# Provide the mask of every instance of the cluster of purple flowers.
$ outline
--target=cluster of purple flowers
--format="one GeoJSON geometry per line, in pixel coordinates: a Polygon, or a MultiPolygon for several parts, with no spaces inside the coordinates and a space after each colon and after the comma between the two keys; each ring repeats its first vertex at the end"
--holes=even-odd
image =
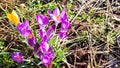
{"type": "MultiPolygon", "coordinates": [[[[39,34],[41,38],[41,40],[39,44],[36,44],[36,38],[32,32],[33,31],[29,29],[29,24],[27,20],[26,19],[23,23],[19,23],[17,27],[18,32],[24,37],[27,37],[28,43],[30,46],[34,48],[34,53],[38,55],[41,60],[42,64],[45,64],[43,65],[48,66],[54,58],[54,54],[52,46],[51,47],[48,43],[51,37],[52,38],[54,36],[56,28],[60,22],[61,26],[61,27],[58,33],[59,38],[62,39],[66,38],[67,36],[66,32],[68,32],[66,31],[70,28],[70,24],[69,24],[67,16],[66,11],[64,8],[60,14],[60,10],[57,8],[55,8],[54,11],[48,10],[48,14],[51,16],[49,17],[55,21],[55,23],[53,23],[48,29],[44,28],[47,27],[45,26],[49,24],[49,20],[47,16],[36,14],[36,20],[40,28],[39,30],[39,34]]],[[[13,60],[19,62],[23,61],[22,56],[20,53],[18,55],[18,51],[17,53],[13,53],[12,56],[13,60]],[[19,57],[14,57],[17,55],[19,57]],[[16,60],[17,59],[19,60],[16,60]]]]}
{"type": "Polygon", "coordinates": [[[61,24],[61,28],[58,34],[60,39],[63,39],[67,37],[67,33],[66,35],[67,30],[71,27],[70,26],[67,16],[66,11],[64,8],[60,14],[60,12],[58,8],[55,8],[53,12],[50,10],[48,10],[48,13],[53,20],[55,21],[56,25],[57,26],[60,22],[61,24]]]}

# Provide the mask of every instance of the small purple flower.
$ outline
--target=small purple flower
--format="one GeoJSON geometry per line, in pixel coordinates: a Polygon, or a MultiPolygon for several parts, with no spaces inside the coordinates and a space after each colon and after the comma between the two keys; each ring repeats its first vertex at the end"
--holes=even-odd
{"type": "Polygon", "coordinates": [[[28,35],[32,33],[31,29],[30,31],[29,29],[29,25],[27,20],[26,19],[23,23],[19,23],[17,27],[18,32],[23,36],[26,36],[24,37],[28,36],[30,36],[28,35]]]}
{"type": "Polygon", "coordinates": [[[61,22],[61,18],[63,18],[65,16],[66,12],[65,8],[64,10],[62,10],[61,14],[60,11],[58,8],[55,8],[53,12],[53,14],[51,10],[48,10],[48,13],[53,20],[57,23],[60,23],[61,22]]]}
{"type": "Polygon", "coordinates": [[[64,8],[61,14],[61,28],[58,34],[61,40],[62,39],[63,39],[67,37],[67,33],[66,33],[69,28],[70,30],[70,23],[68,21],[67,15],[65,10],[64,8]]]}
{"type": "Polygon", "coordinates": [[[43,56],[42,61],[42,63],[46,66],[48,66],[50,64],[54,57],[54,53],[52,52],[48,52],[43,56]]]}
{"type": "Polygon", "coordinates": [[[52,47],[50,46],[47,52],[42,53],[41,51],[38,53],[40,54],[38,54],[42,62],[45,66],[48,66],[50,64],[54,57],[54,52],[52,51],[52,47]]]}
{"type": "Polygon", "coordinates": [[[57,8],[55,8],[53,12],[53,14],[51,10],[48,10],[48,13],[55,22],[60,23],[60,10],[57,8]]]}
{"type": "Polygon", "coordinates": [[[66,33],[69,28],[70,30],[70,25],[68,21],[63,19],[61,19],[62,23],[61,21],[61,28],[58,34],[61,40],[62,39],[63,39],[67,37],[67,33],[66,33]]]}
{"type": "Polygon", "coordinates": [[[22,62],[23,61],[23,57],[21,53],[19,52],[13,52],[11,55],[12,59],[17,62],[22,62]]]}
{"type": "Polygon", "coordinates": [[[41,29],[45,27],[45,25],[47,25],[49,21],[47,17],[43,15],[40,15],[36,14],[36,20],[38,23],[41,29]]]}
{"type": "Polygon", "coordinates": [[[43,53],[48,51],[49,47],[49,46],[48,42],[42,41],[41,40],[40,47],[40,51],[43,53]]]}

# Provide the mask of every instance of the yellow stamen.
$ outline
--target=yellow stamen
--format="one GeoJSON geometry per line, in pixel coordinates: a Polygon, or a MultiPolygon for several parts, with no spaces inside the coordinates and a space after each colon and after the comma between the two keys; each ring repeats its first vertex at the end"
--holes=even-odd
{"type": "Polygon", "coordinates": [[[44,47],[45,48],[48,46],[45,44],[44,47]]]}
{"type": "Polygon", "coordinates": [[[29,38],[32,38],[34,36],[33,33],[29,35],[29,38]]]}
{"type": "Polygon", "coordinates": [[[58,21],[60,19],[60,15],[57,15],[56,18],[58,21]]]}
{"type": "Polygon", "coordinates": [[[16,12],[13,10],[11,14],[7,14],[7,18],[11,21],[12,21],[12,22],[16,27],[18,25],[20,21],[19,22],[19,18],[16,12]]]}
{"type": "Polygon", "coordinates": [[[18,59],[16,60],[20,60],[20,56],[15,57],[18,59]]]}

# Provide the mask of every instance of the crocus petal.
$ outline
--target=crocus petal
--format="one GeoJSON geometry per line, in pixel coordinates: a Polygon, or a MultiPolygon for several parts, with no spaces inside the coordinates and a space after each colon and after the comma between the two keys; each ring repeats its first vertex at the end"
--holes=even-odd
{"type": "Polygon", "coordinates": [[[63,9],[60,15],[60,18],[67,19],[66,9],[63,9]]]}
{"type": "Polygon", "coordinates": [[[43,53],[48,51],[49,47],[48,43],[43,41],[40,43],[40,51],[43,53]]]}
{"type": "Polygon", "coordinates": [[[23,36],[27,36],[32,33],[30,32],[32,31],[28,30],[28,29],[27,25],[26,27],[24,23],[19,23],[17,27],[18,32],[23,36]]]}
{"type": "Polygon", "coordinates": [[[48,13],[53,20],[58,21],[56,19],[56,15],[51,12],[53,11],[49,10],[48,9],[48,13]]]}
{"type": "Polygon", "coordinates": [[[21,35],[25,37],[30,35],[32,32],[31,30],[24,30],[20,32],[21,35]]]}
{"type": "Polygon", "coordinates": [[[32,31],[28,29],[29,25],[27,20],[26,19],[23,23],[19,23],[17,27],[18,32],[23,36],[26,37],[24,36],[29,36],[30,33],[31,35],[32,31]]]}
{"type": "Polygon", "coordinates": [[[47,25],[49,21],[47,17],[43,15],[40,15],[40,17],[42,20],[44,25],[47,25]]]}
{"type": "Polygon", "coordinates": [[[11,54],[12,59],[17,62],[22,62],[23,61],[23,57],[21,53],[19,52],[15,52],[11,54]]]}
{"type": "Polygon", "coordinates": [[[61,26],[62,30],[67,30],[71,27],[70,26],[69,22],[62,19],[61,18],[62,21],[61,26]]]}
{"type": "Polygon", "coordinates": [[[7,18],[11,21],[12,21],[12,23],[16,26],[20,23],[19,18],[16,12],[13,10],[11,14],[7,14],[7,18]]]}
{"type": "Polygon", "coordinates": [[[34,47],[34,53],[36,54],[38,50],[39,46],[39,44],[36,44],[34,47]]]}
{"type": "Polygon", "coordinates": [[[42,38],[46,35],[46,31],[44,29],[40,29],[39,32],[40,37],[42,38]]]}
{"type": "Polygon", "coordinates": [[[49,21],[47,17],[43,15],[40,15],[36,14],[36,20],[38,23],[40,27],[40,28],[44,28],[45,26],[46,25],[47,25],[49,21]]]}
{"type": "Polygon", "coordinates": [[[42,41],[47,42],[48,42],[48,41],[50,38],[49,34],[50,35],[52,34],[45,33],[47,32],[43,29],[41,29],[39,30],[39,34],[40,36],[42,41]]]}
{"type": "Polygon", "coordinates": [[[47,55],[51,56],[50,57],[49,60],[52,61],[54,57],[54,52],[52,50],[52,46],[50,46],[46,54],[47,55]]]}
{"type": "Polygon", "coordinates": [[[39,24],[43,24],[43,22],[40,16],[41,15],[36,14],[36,20],[38,23],[39,24]]]}
{"type": "Polygon", "coordinates": [[[49,57],[48,55],[47,55],[43,57],[42,62],[45,66],[48,66],[50,64],[49,57]]]}
{"type": "Polygon", "coordinates": [[[48,52],[52,51],[52,46],[50,46],[48,50],[48,52]]]}
{"type": "Polygon", "coordinates": [[[47,13],[51,15],[52,13],[52,11],[50,9],[46,12],[49,12],[47,13]]]}
{"type": "Polygon", "coordinates": [[[43,59],[43,55],[41,51],[39,51],[38,54],[39,58],[42,59],[43,59]]]}
{"type": "Polygon", "coordinates": [[[57,23],[60,23],[60,19],[59,15],[54,16],[56,15],[51,15],[52,19],[57,23]]]}
{"type": "Polygon", "coordinates": [[[53,25],[49,27],[47,31],[48,39],[52,38],[54,36],[54,32],[56,27],[54,23],[53,25]]]}
{"type": "Polygon", "coordinates": [[[35,37],[31,37],[33,38],[28,38],[28,43],[30,46],[34,46],[35,44],[35,37]]]}
{"type": "Polygon", "coordinates": [[[24,20],[24,25],[22,26],[26,29],[28,29],[29,25],[28,20],[24,20]]]}
{"type": "Polygon", "coordinates": [[[63,39],[67,37],[67,36],[66,32],[61,32],[63,31],[59,32],[58,34],[61,40],[62,39],[63,39]]]}
{"type": "Polygon", "coordinates": [[[60,15],[60,12],[58,8],[55,8],[53,12],[54,15],[60,15]]]}
{"type": "Polygon", "coordinates": [[[58,8],[55,8],[53,12],[53,14],[51,10],[48,10],[48,13],[50,16],[57,24],[61,22],[60,19],[60,12],[58,8]]]}
{"type": "Polygon", "coordinates": [[[45,51],[41,59],[43,64],[46,66],[48,66],[50,64],[54,57],[54,53],[52,51],[52,47],[50,46],[48,51],[46,53],[45,51]]]}
{"type": "Polygon", "coordinates": [[[41,41],[48,42],[49,40],[48,36],[47,35],[43,35],[45,36],[41,39],[41,41]]]}
{"type": "Polygon", "coordinates": [[[49,56],[49,61],[51,62],[54,58],[54,52],[50,51],[52,52],[47,52],[50,54],[45,54],[49,56]]]}

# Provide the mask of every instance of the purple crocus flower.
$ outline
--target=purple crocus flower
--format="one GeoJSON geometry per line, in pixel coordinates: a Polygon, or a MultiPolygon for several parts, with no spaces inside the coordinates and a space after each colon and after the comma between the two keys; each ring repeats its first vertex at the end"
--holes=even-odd
{"type": "Polygon", "coordinates": [[[21,53],[19,52],[13,52],[11,55],[12,59],[17,62],[22,62],[23,61],[23,57],[21,53]]]}
{"type": "Polygon", "coordinates": [[[67,37],[67,33],[66,33],[69,28],[70,30],[70,25],[68,21],[67,20],[63,18],[62,20],[61,18],[62,23],[61,21],[61,28],[58,34],[61,40],[62,39],[63,39],[67,37]]]}
{"type": "Polygon", "coordinates": [[[57,23],[60,23],[61,21],[61,17],[62,19],[65,15],[66,11],[64,8],[60,14],[60,10],[57,8],[56,7],[53,11],[53,14],[51,10],[48,10],[48,13],[53,20],[57,23]]]}
{"type": "Polygon", "coordinates": [[[53,14],[51,10],[48,10],[48,13],[55,22],[60,23],[60,10],[57,8],[55,8],[53,12],[53,14]]]}
{"type": "Polygon", "coordinates": [[[38,54],[42,62],[45,66],[48,66],[50,64],[54,57],[54,52],[52,51],[52,47],[50,46],[47,52],[42,53],[41,51],[38,53],[40,54],[38,54]]]}
{"type": "Polygon", "coordinates": [[[47,17],[43,15],[40,15],[36,14],[36,20],[38,23],[41,29],[44,29],[45,25],[47,25],[49,21],[47,17]]]}
{"type": "Polygon", "coordinates": [[[48,51],[49,47],[49,46],[48,42],[42,41],[41,40],[40,47],[40,51],[43,53],[48,51]]]}
{"type": "Polygon", "coordinates": [[[19,23],[17,27],[18,32],[23,36],[25,37],[30,35],[32,32],[33,31],[29,30],[29,25],[27,20],[26,19],[23,23],[19,23]]]}

